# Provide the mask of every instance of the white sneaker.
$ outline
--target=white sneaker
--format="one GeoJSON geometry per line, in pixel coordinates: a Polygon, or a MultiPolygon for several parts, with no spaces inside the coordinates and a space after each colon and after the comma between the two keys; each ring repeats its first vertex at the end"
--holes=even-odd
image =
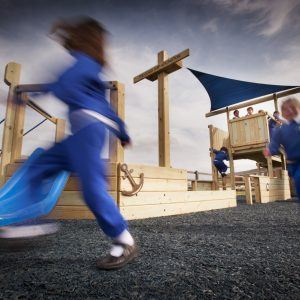
{"type": "Polygon", "coordinates": [[[46,224],[30,225],[12,226],[8,226],[0,228],[0,238],[5,239],[29,238],[30,238],[47,235],[56,233],[58,231],[59,227],[57,223],[44,223],[46,224]]]}

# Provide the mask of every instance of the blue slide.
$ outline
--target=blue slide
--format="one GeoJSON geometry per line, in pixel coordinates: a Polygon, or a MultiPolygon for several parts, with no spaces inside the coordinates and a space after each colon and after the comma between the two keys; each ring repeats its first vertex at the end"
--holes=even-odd
{"type": "Polygon", "coordinates": [[[33,191],[31,190],[27,174],[29,168],[36,158],[44,152],[44,150],[38,147],[29,158],[16,172],[6,183],[0,190],[0,227],[32,219],[49,214],[55,206],[62,191],[69,177],[69,172],[63,171],[56,175],[43,181],[40,187],[33,191]]]}

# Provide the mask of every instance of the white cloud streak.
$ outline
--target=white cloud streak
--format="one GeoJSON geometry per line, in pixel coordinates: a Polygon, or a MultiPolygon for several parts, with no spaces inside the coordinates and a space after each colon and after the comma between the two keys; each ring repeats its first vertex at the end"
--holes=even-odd
{"type": "MultiPolygon", "coordinates": [[[[249,28],[257,30],[257,33],[262,36],[271,37],[281,32],[288,23],[289,23],[290,19],[289,17],[295,8],[300,5],[299,0],[268,0],[264,1],[258,0],[214,0],[219,5],[224,6],[227,10],[233,14],[238,15],[247,15],[251,14],[255,16],[253,21],[249,24],[249,28]]],[[[299,16],[297,17],[298,21],[299,21],[299,16]]]]}

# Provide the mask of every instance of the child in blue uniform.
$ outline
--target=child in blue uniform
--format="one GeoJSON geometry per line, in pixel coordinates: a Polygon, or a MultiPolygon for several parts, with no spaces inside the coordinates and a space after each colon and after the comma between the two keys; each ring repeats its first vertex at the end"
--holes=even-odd
{"type": "Polygon", "coordinates": [[[269,129],[270,139],[272,139],[273,134],[276,128],[281,126],[282,124],[281,120],[280,119],[280,113],[278,111],[274,111],[273,116],[273,118],[269,118],[268,125],[269,125],[269,129]]]}
{"type": "Polygon", "coordinates": [[[211,150],[215,155],[214,161],[214,165],[221,175],[222,177],[226,176],[226,172],[228,168],[226,164],[225,165],[224,160],[229,160],[228,155],[228,149],[225,147],[221,147],[220,151],[219,151],[215,149],[211,149],[211,150]]]}
{"type": "Polygon", "coordinates": [[[107,185],[105,177],[105,167],[100,155],[104,145],[106,128],[110,130],[120,139],[123,146],[129,145],[130,141],[123,122],[110,107],[105,97],[105,85],[99,77],[105,64],[104,43],[106,32],[101,24],[90,18],[82,18],[72,23],[60,23],[55,25],[52,32],[60,41],[73,57],[75,61],[73,65],[61,74],[56,82],[44,85],[44,92],[51,92],[58,98],[68,105],[72,135],[48,150],[42,155],[31,169],[30,177],[32,184],[38,186],[41,179],[55,174],[62,170],[66,170],[78,174],[83,192],[84,200],[97,219],[99,225],[107,236],[111,238],[113,242],[110,254],[96,262],[99,269],[117,269],[123,266],[135,258],[137,254],[136,245],[128,230],[127,225],[113,199],[107,191],[107,185]]]}
{"type": "Polygon", "coordinates": [[[290,98],[283,102],[281,107],[282,115],[288,122],[287,124],[284,124],[280,127],[275,129],[269,146],[264,151],[264,156],[270,156],[274,155],[279,154],[279,150],[282,145],[284,149],[287,157],[287,166],[289,174],[293,179],[295,183],[298,200],[299,202],[300,196],[300,102],[295,98],[290,98]]]}

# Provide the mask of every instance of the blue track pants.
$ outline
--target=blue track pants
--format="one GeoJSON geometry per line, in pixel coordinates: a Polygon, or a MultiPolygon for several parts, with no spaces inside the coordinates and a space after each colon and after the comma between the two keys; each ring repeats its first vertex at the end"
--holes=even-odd
{"type": "Polygon", "coordinates": [[[300,163],[292,163],[294,164],[289,164],[287,165],[289,176],[293,178],[297,195],[298,199],[298,202],[300,202],[300,163]]]}
{"type": "Polygon", "coordinates": [[[54,175],[60,171],[64,170],[75,173],[79,176],[80,182],[82,188],[84,200],[95,216],[100,226],[106,235],[112,238],[116,237],[127,228],[127,224],[120,212],[114,200],[107,191],[107,183],[105,177],[105,164],[101,158],[101,154],[105,141],[105,128],[103,124],[99,122],[95,122],[82,129],[73,135],[68,137],[45,152],[30,169],[30,176],[32,184],[36,185],[43,179],[54,175]]]}
{"type": "Polygon", "coordinates": [[[218,171],[222,174],[222,173],[226,173],[226,172],[228,168],[223,161],[214,160],[214,164],[218,171]]]}

